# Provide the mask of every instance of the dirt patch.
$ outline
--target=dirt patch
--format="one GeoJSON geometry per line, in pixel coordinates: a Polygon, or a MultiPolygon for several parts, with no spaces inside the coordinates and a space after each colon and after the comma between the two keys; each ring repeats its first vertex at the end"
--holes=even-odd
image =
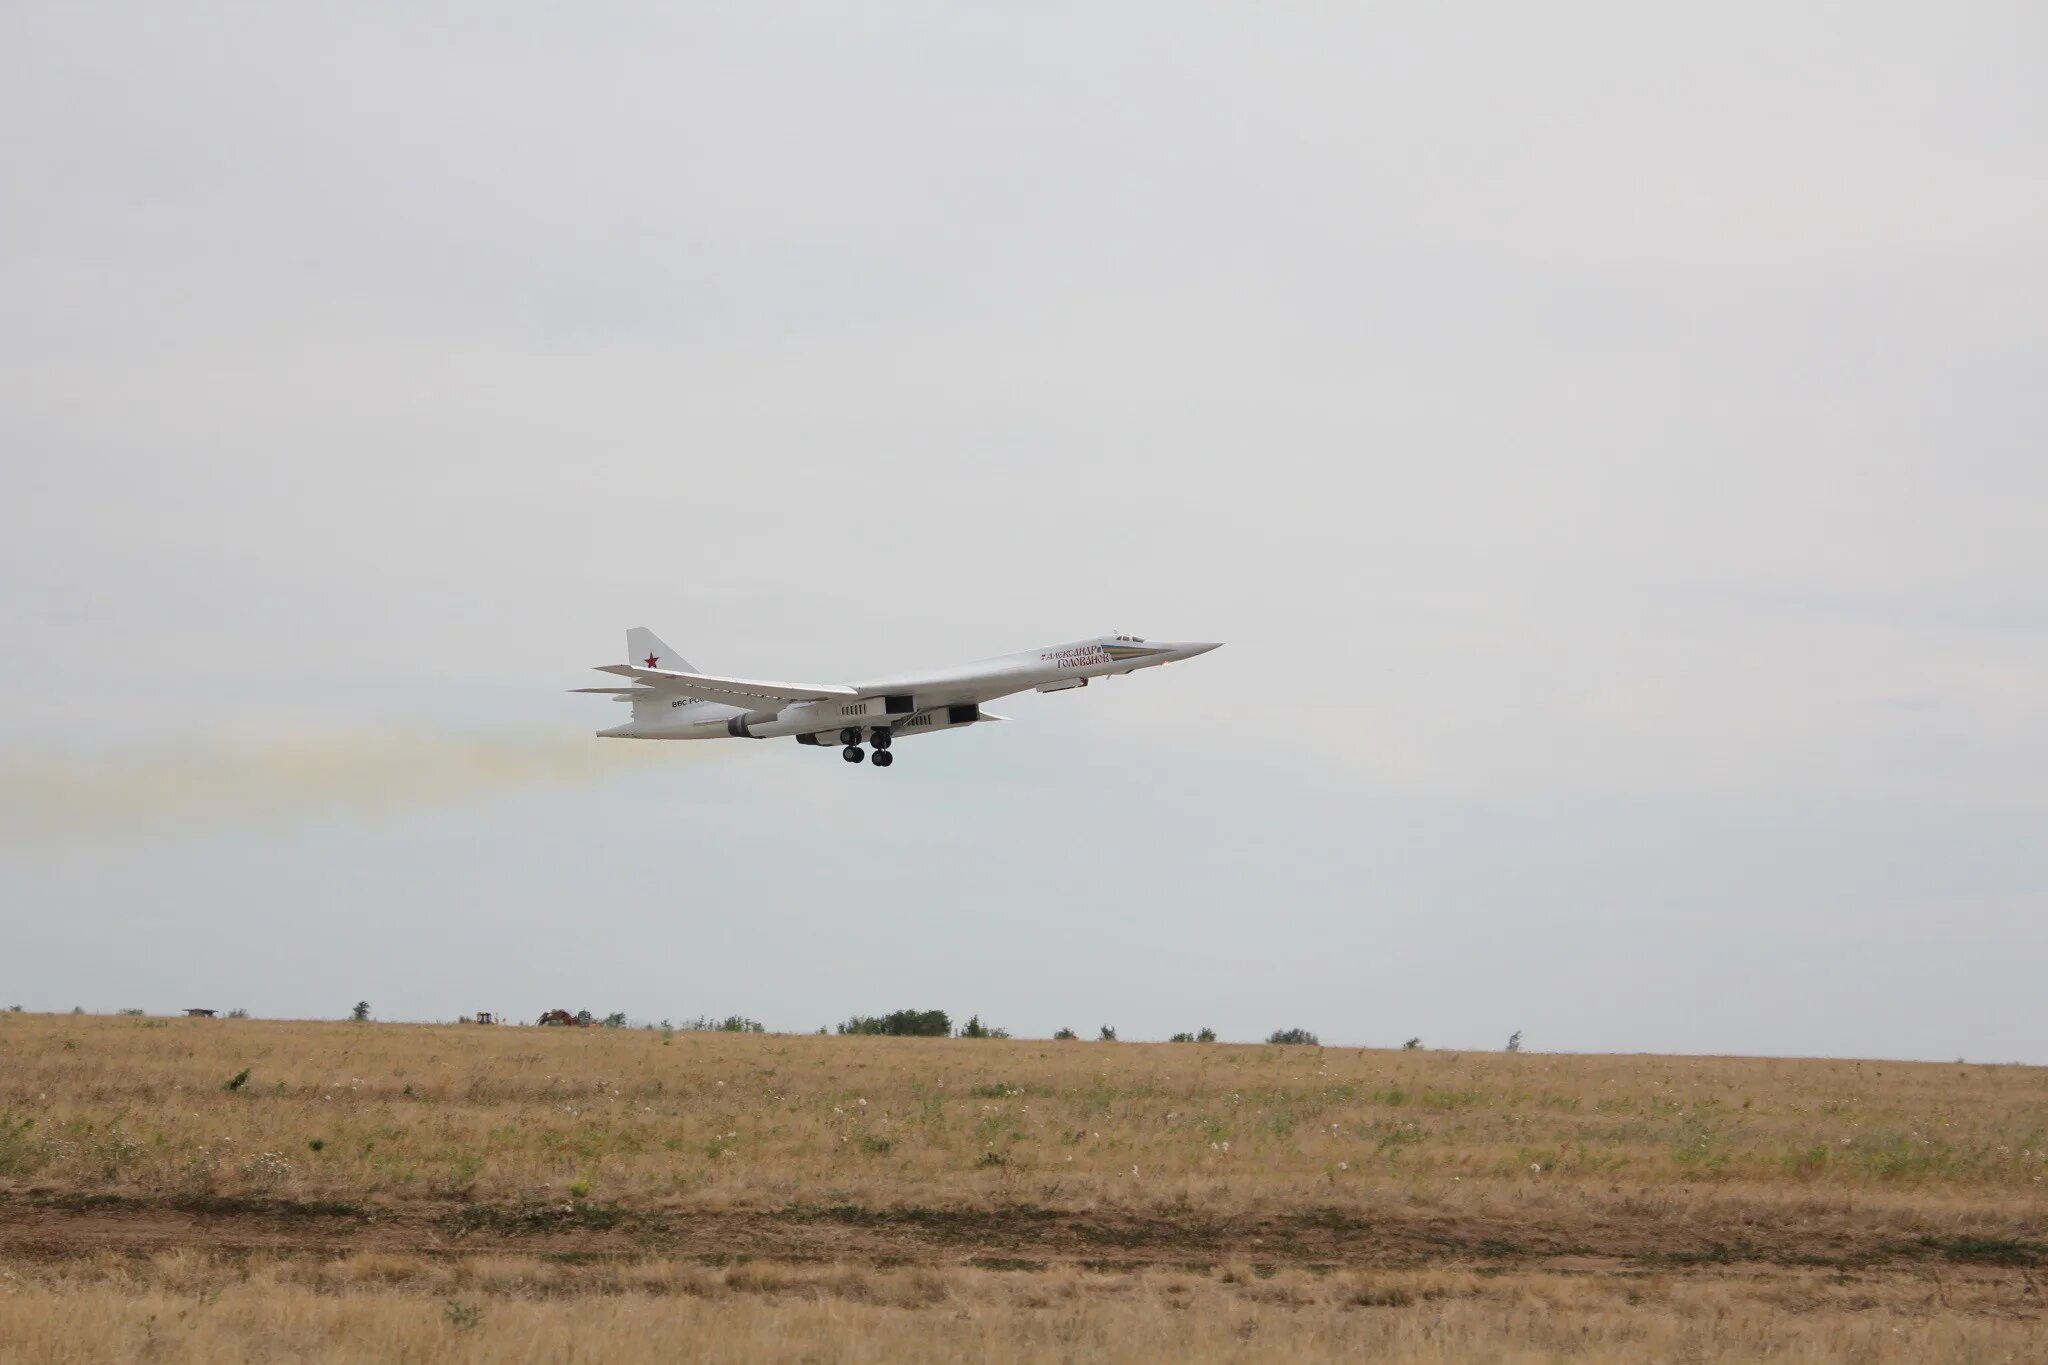
{"type": "Polygon", "coordinates": [[[0,1197],[0,1253],[56,1257],[99,1251],[148,1252],[184,1248],[224,1251],[522,1253],[577,1256],[654,1255],[714,1261],[760,1259],[1031,1268],[1057,1264],[1206,1267],[1227,1264],[1311,1268],[1537,1267],[1572,1273],[1655,1269],[1666,1273],[1754,1264],[1859,1268],[1934,1264],[2030,1268],[2048,1265],[2048,1247],[2027,1239],[1902,1238],[1894,1231],[1843,1224],[1779,1229],[1682,1225],[1648,1219],[1566,1229],[1486,1217],[1404,1214],[1364,1217],[1331,1209],[1257,1218],[1177,1215],[1130,1210],[808,1207],[761,1210],[632,1209],[581,1200],[508,1205],[428,1202],[370,1205],[248,1199],[151,1199],[30,1194],[0,1197]]]}

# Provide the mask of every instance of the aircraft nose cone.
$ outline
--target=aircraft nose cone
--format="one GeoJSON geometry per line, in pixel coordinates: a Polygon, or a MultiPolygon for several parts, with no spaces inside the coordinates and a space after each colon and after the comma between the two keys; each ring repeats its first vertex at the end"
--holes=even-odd
{"type": "Polygon", "coordinates": [[[1197,642],[1184,644],[1177,648],[1174,655],[1175,659],[1188,659],[1211,651],[1220,647],[1222,642],[1197,642]]]}

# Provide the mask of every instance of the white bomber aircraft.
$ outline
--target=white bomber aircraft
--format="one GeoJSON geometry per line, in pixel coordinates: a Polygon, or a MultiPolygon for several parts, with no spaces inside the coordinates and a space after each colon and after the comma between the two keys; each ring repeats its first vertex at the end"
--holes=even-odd
{"type": "Polygon", "coordinates": [[[874,766],[891,766],[894,739],[1004,719],[981,710],[984,702],[1026,691],[1052,692],[1084,687],[1092,679],[1188,659],[1219,647],[1217,643],[1150,642],[1130,635],[1109,635],[929,672],[898,675],[852,685],[800,684],[749,680],[701,673],[645,627],[627,631],[628,663],[597,666],[599,670],[633,680],[635,686],[573,689],[631,703],[632,717],[629,723],[597,732],[600,737],[669,740],[791,737],[806,745],[841,745],[845,762],[861,763],[863,739],[871,746],[874,766]]]}

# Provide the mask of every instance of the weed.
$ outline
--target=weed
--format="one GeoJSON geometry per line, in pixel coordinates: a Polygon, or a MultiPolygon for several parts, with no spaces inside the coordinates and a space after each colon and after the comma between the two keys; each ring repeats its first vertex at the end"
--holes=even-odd
{"type": "Polygon", "coordinates": [[[241,1090],[247,1083],[251,1074],[251,1068],[244,1068],[224,1083],[221,1087],[223,1091],[230,1092],[241,1090]]]}

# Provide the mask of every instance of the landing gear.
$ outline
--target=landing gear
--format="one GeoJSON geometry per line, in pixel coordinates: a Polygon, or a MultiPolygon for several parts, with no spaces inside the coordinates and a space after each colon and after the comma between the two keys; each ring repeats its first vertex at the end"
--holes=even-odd
{"type": "Polygon", "coordinates": [[[839,735],[842,744],[850,746],[858,745],[862,735],[857,727],[847,727],[842,729],[839,735]]]}
{"type": "Polygon", "coordinates": [[[870,742],[877,751],[886,751],[891,747],[892,735],[888,728],[876,727],[871,731],[870,742]]]}
{"type": "Polygon", "coordinates": [[[843,760],[848,763],[859,763],[863,760],[864,752],[857,744],[848,744],[842,751],[843,760]]]}
{"type": "Polygon", "coordinates": [[[885,747],[878,748],[871,756],[871,761],[874,766],[886,768],[893,763],[893,754],[885,747]]]}

